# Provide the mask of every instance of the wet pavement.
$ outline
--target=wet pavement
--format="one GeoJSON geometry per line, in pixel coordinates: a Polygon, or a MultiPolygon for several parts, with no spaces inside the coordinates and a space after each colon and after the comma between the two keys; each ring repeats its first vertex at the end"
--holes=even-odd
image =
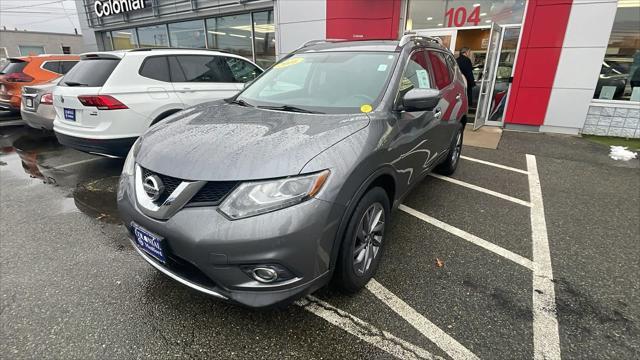
{"type": "Polygon", "coordinates": [[[148,266],[131,246],[115,212],[115,190],[123,160],[102,158],[61,147],[51,134],[16,126],[0,125],[0,245],[1,324],[0,357],[9,359],[164,358],[319,359],[352,358],[453,358],[532,359],[536,349],[532,270],[512,260],[535,258],[530,208],[512,200],[533,203],[525,154],[535,154],[541,185],[555,291],[560,357],[567,359],[634,359],[640,357],[640,263],[640,161],[621,163],[606,159],[606,148],[577,138],[505,132],[498,151],[465,147],[458,172],[452,177],[463,185],[431,176],[405,199],[404,205],[446,224],[437,227],[406,211],[396,211],[376,282],[356,295],[344,295],[330,288],[321,290],[311,298],[283,310],[254,311],[217,301],[175,282],[148,266]],[[496,252],[451,232],[452,227],[498,246],[496,252]],[[478,163],[475,158],[512,168],[506,169],[478,163]],[[489,191],[479,191],[463,184],[472,184],[489,191]]]}

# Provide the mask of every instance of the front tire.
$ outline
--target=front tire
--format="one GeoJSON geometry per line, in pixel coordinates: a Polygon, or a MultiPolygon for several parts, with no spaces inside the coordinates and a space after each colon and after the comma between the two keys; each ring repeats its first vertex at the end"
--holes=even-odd
{"type": "Polygon", "coordinates": [[[456,170],[459,160],[461,152],[463,139],[463,134],[464,126],[460,126],[454,137],[446,160],[437,166],[434,171],[442,175],[448,176],[453,174],[456,170]]]}
{"type": "Polygon", "coordinates": [[[347,230],[341,243],[341,247],[337,262],[337,266],[334,281],[339,287],[348,292],[354,293],[363,288],[374,275],[378,267],[385,242],[387,227],[385,223],[390,217],[390,201],[385,191],[380,186],[371,189],[361,198],[349,221],[347,230]]]}

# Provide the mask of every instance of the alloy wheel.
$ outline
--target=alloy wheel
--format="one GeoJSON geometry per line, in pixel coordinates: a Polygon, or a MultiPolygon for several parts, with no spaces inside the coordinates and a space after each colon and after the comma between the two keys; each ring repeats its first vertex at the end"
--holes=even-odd
{"type": "Polygon", "coordinates": [[[355,234],[353,257],[353,269],[357,275],[362,276],[368,272],[374,259],[378,256],[382,243],[384,234],[385,218],[385,213],[382,204],[376,202],[370,205],[364,213],[358,224],[355,234]]]}

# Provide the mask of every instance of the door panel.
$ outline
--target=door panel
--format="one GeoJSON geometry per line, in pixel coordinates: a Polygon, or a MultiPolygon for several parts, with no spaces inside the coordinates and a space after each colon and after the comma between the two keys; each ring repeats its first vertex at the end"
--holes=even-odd
{"type": "MultiPolygon", "coordinates": [[[[420,176],[431,164],[439,150],[436,142],[438,125],[439,121],[436,117],[437,107],[432,111],[399,111],[396,116],[396,135],[392,142],[391,148],[395,157],[391,163],[398,173],[398,177],[403,180],[403,185],[409,185],[415,182],[420,176]]],[[[398,99],[401,101],[403,94],[414,88],[432,88],[433,78],[430,73],[431,69],[428,64],[426,53],[422,50],[412,54],[405,68],[403,75],[400,80],[398,99]]]]}

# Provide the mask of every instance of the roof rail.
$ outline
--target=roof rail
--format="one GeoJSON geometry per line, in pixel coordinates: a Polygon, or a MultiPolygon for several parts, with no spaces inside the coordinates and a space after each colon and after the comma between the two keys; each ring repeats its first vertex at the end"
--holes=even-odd
{"type": "Polygon", "coordinates": [[[147,47],[143,48],[136,48],[127,50],[127,51],[132,52],[150,51],[157,50],[191,50],[212,51],[226,53],[230,53],[229,51],[220,49],[202,48],[197,48],[177,47],[147,47]]]}
{"type": "Polygon", "coordinates": [[[324,43],[333,43],[337,42],[350,41],[346,39],[317,39],[315,40],[311,40],[304,43],[300,48],[302,48],[313,45],[324,43]]]}
{"type": "Polygon", "coordinates": [[[413,32],[405,32],[405,33],[400,40],[399,45],[401,47],[405,45],[410,41],[415,40],[423,40],[437,43],[441,45],[443,44],[442,39],[438,37],[434,37],[419,35],[417,33],[413,32]]]}

